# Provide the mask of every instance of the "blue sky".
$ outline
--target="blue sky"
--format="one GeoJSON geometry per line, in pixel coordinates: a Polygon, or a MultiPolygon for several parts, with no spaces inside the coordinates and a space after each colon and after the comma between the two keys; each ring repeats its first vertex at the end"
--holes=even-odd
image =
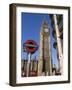
{"type": "MultiPolygon", "coordinates": [[[[23,52],[23,43],[25,43],[25,41],[31,39],[37,42],[37,43],[40,47],[40,32],[42,23],[45,18],[48,23],[48,25],[52,26],[51,25],[51,21],[50,18],[48,14],[44,14],[32,13],[26,13],[22,12],[21,17],[21,26],[22,24],[21,29],[22,30],[21,33],[22,34],[21,37],[22,35],[21,42],[21,50],[22,48],[21,53],[21,58],[23,59],[27,57],[27,53],[23,52]]],[[[54,37],[53,39],[52,34],[52,30],[53,30],[50,26],[50,36],[51,40],[50,41],[51,47],[52,59],[54,64],[57,64],[58,62],[57,58],[57,54],[56,49],[53,48],[54,37]]],[[[39,54],[40,50],[39,49],[32,55],[32,60],[36,55],[37,60],[39,58],[39,54]]]]}

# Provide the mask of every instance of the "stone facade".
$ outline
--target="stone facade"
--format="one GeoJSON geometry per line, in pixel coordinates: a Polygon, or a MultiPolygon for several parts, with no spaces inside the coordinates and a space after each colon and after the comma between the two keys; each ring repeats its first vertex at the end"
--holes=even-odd
{"type": "Polygon", "coordinates": [[[46,21],[47,20],[44,20],[41,28],[40,35],[40,58],[38,64],[38,76],[42,76],[43,75],[48,76],[52,75],[52,66],[51,57],[50,44],[50,30],[48,25],[46,21]]]}

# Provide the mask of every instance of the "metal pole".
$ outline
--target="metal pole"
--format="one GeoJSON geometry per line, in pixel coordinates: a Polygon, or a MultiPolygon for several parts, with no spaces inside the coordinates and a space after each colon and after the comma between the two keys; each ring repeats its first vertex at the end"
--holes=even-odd
{"type": "Polygon", "coordinates": [[[60,36],[59,29],[57,23],[57,18],[55,14],[54,16],[54,21],[56,33],[57,41],[58,51],[60,63],[60,70],[61,76],[63,73],[63,56],[62,49],[60,36]]]}
{"type": "Polygon", "coordinates": [[[31,53],[28,53],[28,57],[27,68],[27,75],[26,75],[28,78],[29,74],[29,69],[31,57],[31,53]]]}

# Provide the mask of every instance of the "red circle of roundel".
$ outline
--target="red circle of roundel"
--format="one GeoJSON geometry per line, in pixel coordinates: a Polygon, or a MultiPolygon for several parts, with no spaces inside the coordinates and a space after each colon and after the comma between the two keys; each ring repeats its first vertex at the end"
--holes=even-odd
{"type": "Polygon", "coordinates": [[[26,50],[31,53],[33,53],[37,50],[38,46],[36,42],[33,40],[27,40],[25,44],[26,50]]]}

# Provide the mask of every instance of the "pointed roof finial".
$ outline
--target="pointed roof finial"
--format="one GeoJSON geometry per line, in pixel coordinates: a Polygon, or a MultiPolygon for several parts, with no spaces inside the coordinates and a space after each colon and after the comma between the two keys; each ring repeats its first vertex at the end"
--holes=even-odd
{"type": "Polygon", "coordinates": [[[43,25],[48,25],[46,18],[45,16],[43,20],[43,25]]]}

